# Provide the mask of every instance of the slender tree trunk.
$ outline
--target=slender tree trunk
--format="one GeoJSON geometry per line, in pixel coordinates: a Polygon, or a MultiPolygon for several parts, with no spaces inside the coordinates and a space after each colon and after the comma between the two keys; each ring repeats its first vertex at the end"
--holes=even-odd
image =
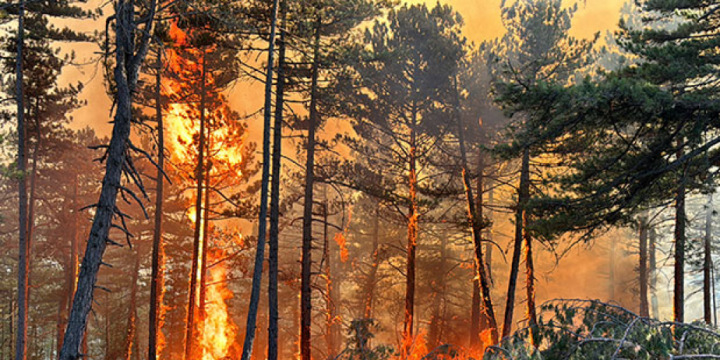
{"type": "Polygon", "coordinates": [[[704,319],[707,324],[712,325],[713,321],[712,298],[712,284],[713,280],[711,275],[712,261],[712,249],[711,245],[712,241],[712,216],[714,211],[712,201],[712,193],[709,193],[706,211],[704,245],[703,285],[703,289],[704,319]]]}
{"type": "Polygon", "coordinates": [[[139,69],[148,51],[150,35],[153,31],[156,6],[156,0],[151,0],[148,5],[150,12],[147,16],[148,20],[142,31],[125,31],[129,29],[137,29],[138,25],[135,20],[136,15],[133,1],[119,0],[115,4],[115,60],[114,76],[116,92],[115,112],[111,139],[107,151],[106,168],[98,203],[95,206],[95,213],[78,279],[77,290],[75,294],[59,360],[77,360],[80,356],[79,351],[85,335],[88,314],[91,308],[97,275],[105,249],[109,240],[108,236],[113,217],[117,214],[116,199],[120,186],[123,169],[127,166],[126,161],[132,117],[132,95],[136,87],[139,69]],[[140,35],[140,41],[135,40],[136,33],[140,35]]]}
{"type": "Polygon", "coordinates": [[[408,175],[409,193],[409,199],[407,220],[408,226],[406,277],[405,310],[403,337],[403,343],[401,355],[401,360],[404,360],[408,358],[414,340],[413,336],[414,320],[415,271],[418,228],[417,188],[416,157],[416,137],[417,111],[415,104],[413,104],[410,132],[409,167],[408,175]]]}
{"type": "Polygon", "coordinates": [[[311,360],[311,330],[312,310],[311,295],[312,297],[311,282],[312,244],[312,219],[315,152],[315,133],[318,122],[317,97],[318,99],[318,81],[320,61],[320,37],[321,19],[319,13],[316,20],[314,37],[311,88],[311,98],[308,129],[306,169],[303,216],[302,250],[301,273],[301,337],[300,342],[301,360],[311,360]]]}
{"type": "Polygon", "coordinates": [[[646,212],[640,216],[639,225],[639,268],[640,302],[640,316],[645,317],[649,317],[648,288],[648,268],[647,264],[648,252],[648,218],[646,212]]]}
{"type": "Polygon", "coordinates": [[[535,296],[535,281],[533,255],[532,238],[528,230],[529,224],[529,216],[526,210],[524,217],[523,231],[524,235],[525,247],[526,280],[527,313],[528,323],[531,329],[530,336],[531,344],[537,346],[536,340],[537,320],[535,296]]]}
{"type": "MultiPolygon", "coordinates": [[[[492,273],[493,251],[493,233],[492,228],[493,212],[491,208],[488,212],[488,218],[490,221],[486,229],[486,238],[487,240],[485,248],[485,264],[487,268],[487,275],[489,284],[492,289],[494,283],[492,273]]],[[[488,177],[486,183],[488,190],[488,201],[487,199],[488,206],[492,206],[494,203],[494,191],[492,183],[492,178],[488,177]]]]}
{"type": "Polygon", "coordinates": [[[278,264],[279,230],[280,186],[282,150],[282,136],[284,101],[285,68],[285,54],[286,50],[285,39],[286,35],[285,30],[287,6],[286,0],[282,0],[280,4],[280,16],[282,23],[280,31],[276,90],[276,103],[273,132],[272,168],[270,204],[270,221],[268,267],[269,278],[268,293],[268,323],[268,360],[277,360],[279,355],[278,340],[279,329],[278,324],[279,317],[278,308],[278,264]]]}
{"type": "Polygon", "coordinates": [[[132,360],[133,348],[137,346],[136,342],[137,326],[136,322],[137,314],[137,295],[138,285],[137,285],[140,266],[140,256],[136,249],[134,256],[135,258],[135,262],[132,275],[132,281],[130,287],[130,301],[126,329],[127,329],[125,343],[125,360],[132,360]]]}
{"type": "Polygon", "coordinates": [[[196,335],[195,314],[197,310],[198,292],[198,275],[200,263],[202,218],[202,205],[204,180],[205,152],[205,127],[206,119],[205,115],[206,99],[206,94],[207,50],[203,48],[201,76],[200,113],[200,122],[198,152],[198,162],[195,175],[197,180],[195,206],[195,220],[194,237],[188,301],[187,312],[185,346],[185,360],[193,360],[195,355],[196,335]]]}
{"type": "Polygon", "coordinates": [[[377,281],[377,273],[379,265],[379,215],[380,203],[378,202],[374,212],[373,222],[372,223],[373,231],[372,238],[373,236],[372,243],[371,267],[366,281],[364,295],[365,295],[364,302],[364,310],[363,317],[366,319],[371,319],[373,315],[373,307],[375,288],[377,281]]]}
{"type": "Polygon", "coordinates": [[[503,338],[509,336],[511,332],[514,312],[515,296],[520,258],[520,253],[522,249],[523,235],[524,225],[526,221],[526,205],[529,198],[529,184],[530,180],[529,167],[530,156],[528,147],[523,152],[521,168],[520,181],[518,192],[518,202],[515,211],[515,233],[513,254],[509,279],[502,336],[503,338]]]}
{"type": "Polygon", "coordinates": [[[440,345],[440,341],[442,340],[443,327],[445,326],[445,321],[442,310],[444,303],[443,298],[446,288],[444,285],[446,283],[447,259],[446,237],[440,237],[440,263],[437,269],[435,269],[435,278],[434,280],[436,287],[433,294],[432,313],[429,326],[428,335],[428,341],[429,349],[433,349],[440,345]]]}
{"type": "MultiPolygon", "coordinates": [[[[685,188],[686,166],[683,167],[676,192],[675,207],[676,207],[674,236],[675,240],[674,267],[674,290],[673,313],[673,320],[676,322],[684,322],[684,274],[685,252],[685,241],[686,237],[685,230],[686,223],[685,202],[685,188]]],[[[683,156],[682,150],[678,150],[678,158],[683,156]]]]}
{"type": "Polygon", "coordinates": [[[657,270],[656,259],[656,233],[653,227],[648,226],[648,232],[649,252],[648,256],[649,260],[649,278],[650,300],[650,304],[652,312],[652,316],[657,319],[659,316],[659,307],[657,295],[656,291],[657,281],[657,275],[656,268],[657,270]]]}
{"type": "Polygon", "coordinates": [[[65,278],[64,291],[62,295],[62,300],[59,305],[59,314],[56,344],[56,356],[59,356],[69,313],[71,304],[71,298],[75,291],[77,277],[78,261],[79,212],[80,206],[78,195],[78,182],[79,176],[75,174],[73,181],[72,216],[70,240],[70,252],[65,264],[65,278]]]}
{"type": "Polygon", "coordinates": [[[23,360],[27,359],[27,308],[29,261],[29,244],[27,236],[27,194],[25,174],[26,169],[25,128],[24,111],[23,68],[24,34],[24,17],[25,1],[21,0],[18,12],[18,24],[16,70],[17,127],[18,143],[17,165],[20,178],[18,182],[19,204],[18,212],[19,222],[19,248],[18,281],[18,330],[16,334],[16,345],[15,360],[23,360]]]}
{"type": "Polygon", "coordinates": [[[260,211],[258,219],[258,234],[251,293],[246,324],[246,329],[241,360],[249,360],[253,352],[253,346],[256,333],[258,307],[260,296],[265,246],[267,221],[269,184],[270,180],[270,138],[272,111],[272,91],[274,60],[274,51],[279,3],[279,0],[273,0],[270,30],[270,36],[268,42],[268,56],[265,83],[264,115],[263,128],[263,158],[261,186],[261,198],[260,211]]]}
{"type": "Polygon", "coordinates": [[[164,252],[162,220],[163,220],[164,186],[164,127],[162,113],[161,82],[162,66],[162,51],[158,50],[157,59],[157,66],[155,94],[156,115],[158,136],[158,154],[156,180],[156,190],[153,241],[152,246],[152,257],[150,291],[150,295],[148,351],[148,360],[156,360],[158,351],[159,340],[163,316],[162,306],[163,302],[164,272],[164,252]]]}
{"type": "Polygon", "coordinates": [[[209,147],[210,149],[210,143],[208,145],[206,156],[206,161],[207,165],[205,171],[205,176],[204,178],[205,184],[204,205],[203,214],[202,251],[200,269],[200,283],[199,306],[199,326],[203,326],[207,316],[206,307],[207,283],[207,258],[209,235],[209,228],[210,184],[210,170],[211,164],[209,147]]]}
{"type": "Polygon", "coordinates": [[[324,188],[323,241],[323,270],[325,277],[326,327],[326,334],[325,334],[327,350],[327,359],[334,359],[337,353],[336,345],[334,340],[334,332],[336,312],[334,297],[331,269],[331,261],[330,246],[328,230],[328,213],[327,184],[324,188]]]}
{"type": "MultiPolygon", "coordinates": [[[[476,271],[475,277],[479,281],[482,306],[483,317],[491,331],[491,340],[495,345],[498,341],[498,328],[490,293],[490,288],[486,271],[482,240],[482,212],[478,212],[478,209],[482,210],[482,192],[483,188],[482,179],[484,175],[484,160],[482,156],[478,157],[480,162],[477,186],[478,194],[476,200],[473,196],[471,183],[468,169],[467,152],[465,145],[464,132],[459,115],[456,115],[462,170],[462,174],[466,199],[467,215],[472,231],[475,262],[474,266],[476,271]]],[[[475,341],[475,346],[480,338],[480,329],[478,325],[475,333],[471,334],[471,339],[475,341]]]]}

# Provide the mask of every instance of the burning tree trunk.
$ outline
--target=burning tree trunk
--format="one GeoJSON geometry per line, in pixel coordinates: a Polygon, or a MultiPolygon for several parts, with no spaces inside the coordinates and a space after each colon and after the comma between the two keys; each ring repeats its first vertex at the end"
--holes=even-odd
{"type": "Polygon", "coordinates": [[[24,112],[23,65],[24,30],[24,19],[25,1],[21,0],[18,11],[18,25],[16,67],[16,88],[18,149],[17,160],[17,168],[20,175],[18,183],[18,224],[19,238],[18,247],[19,251],[18,264],[18,319],[16,337],[15,360],[25,360],[27,347],[27,310],[29,259],[29,244],[27,236],[27,194],[25,174],[26,169],[25,128],[24,112]]]}
{"type": "Polygon", "coordinates": [[[245,336],[242,353],[242,360],[250,360],[255,337],[258,308],[262,278],[267,220],[268,197],[270,169],[270,132],[272,112],[272,86],[274,59],[274,51],[279,0],[273,1],[270,29],[270,36],[268,40],[268,57],[265,81],[265,88],[263,132],[263,154],[261,188],[261,201],[259,218],[257,246],[253,273],[253,277],[250,301],[248,311],[245,336]]]}
{"type": "MultiPolygon", "coordinates": [[[[687,165],[683,165],[676,191],[675,208],[676,206],[674,237],[675,241],[674,266],[674,289],[673,312],[673,320],[676,322],[684,322],[684,274],[685,252],[685,241],[686,237],[685,232],[686,221],[685,204],[685,187],[686,171],[687,165]]],[[[678,150],[677,158],[681,158],[683,154],[682,150],[678,150]]]]}
{"type": "Polygon", "coordinates": [[[712,283],[714,280],[711,275],[712,261],[712,249],[711,245],[712,239],[712,216],[714,211],[712,201],[712,193],[707,193],[708,201],[706,207],[705,231],[704,242],[704,253],[703,276],[703,289],[704,319],[707,324],[712,325],[713,321],[712,314],[713,316],[712,295],[712,283]]]}
{"type": "Polygon", "coordinates": [[[415,263],[417,243],[418,223],[417,189],[416,156],[416,136],[417,112],[416,105],[413,104],[410,132],[409,166],[408,176],[409,192],[409,199],[407,220],[408,224],[407,245],[406,282],[405,305],[405,311],[403,337],[403,343],[401,355],[402,360],[407,359],[413,342],[414,312],[415,278],[415,263]]]}
{"type": "Polygon", "coordinates": [[[308,123],[308,131],[306,155],[306,170],[303,215],[302,252],[301,271],[301,321],[300,342],[301,360],[311,360],[311,337],[312,305],[311,301],[312,291],[311,287],[312,241],[312,220],[314,173],[315,133],[318,122],[318,81],[320,61],[320,40],[321,18],[318,11],[314,32],[313,55],[311,81],[311,96],[308,123]]]}
{"type": "MultiPolygon", "coordinates": [[[[107,243],[111,241],[108,236],[111,226],[116,226],[111,221],[116,216],[123,220],[126,215],[120,212],[116,206],[116,198],[119,190],[137,198],[132,192],[121,186],[121,176],[124,170],[134,168],[128,155],[128,150],[137,150],[129,140],[132,118],[132,94],[136,88],[139,69],[147,53],[154,22],[156,4],[154,0],[150,1],[146,14],[137,13],[132,1],[120,0],[115,3],[115,60],[114,79],[116,86],[116,107],[111,140],[106,149],[106,167],[99,200],[95,206],[96,210],[80,272],[77,287],[60,354],[59,360],[76,360],[81,357],[79,351],[84,338],[88,314],[92,305],[94,290],[98,272],[107,243]],[[145,25],[141,32],[135,16],[143,16],[145,25]],[[136,41],[136,30],[140,35],[140,40],[136,41]]],[[[142,190],[138,174],[129,170],[129,175],[142,190]]]]}
{"type": "Polygon", "coordinates": [[[205,108],[206,93],[207,51],[204,47],[202,51],[200,109],[200,122],[198,152],[198,162],[195,175],[196,179],[195,224],[190,283],[187,311],[185,346],[185,360],[194,359],[194,349],[196,340],[195,331],[195,314],[197,306],[196,302],[198,296],[197,287],[201,240],[203,184],[204,173],[205,139],[205,129],[206,125],[205,108]]]}
{"type": "Polygon", "coordinates": [[[649,317],[648,290],[648,269],[647,271],[648,243],[647,239],[648,237],[648,218],[646,212],[640,216],[639,225],[639,270],[640,304],[640,316],[649,317]]]}
{"type": "Polygon", "coordinates": [[[279,318],[278,309],[278,261],[279,231],[280,185],[282,150],[282,134],[284,98],[285,72],[284,73],[286,51],[285,38],[285,28],[287,7],[286,0],[282,0],[280,6],[280,15],[282,23],[280,32],[276,92],[276,103],[273,133],[272,170],[270,202],[270,221],[268,267],[269,276],[268,295],[269,308],[268,319],[268,360],[277,360],[279,351],[278,344],[278,322],[279,318]]]}
{"type": "Polygon", "coordinates": [[[505,315],[504,319],[502,336],[503,338],[509,336],[512,328],[515,300],[515,293],[519,268],[520,253],[522,248],[524,226],[527,220],[526,205],[529,199],[529,186],[530,178],[529,171],[530,153],[528,148],[524,148],[521,167],[520,182],[518,192],[518,200],[515,212],[515,233],[513,254],[507,294],[505,315]]]}
{"type": "Polygon", "coordinates": [[[164,271],[164,247],[162,235],[163,203],[164,203],[163,191],[164,185],[164,160],[165,156],[164,137],[164,128],[162,112],[161,83],[162,59],[162,52],[158,50],[157,59],[157,66],[155,90],[155,102],[157,126],[158,155],[156,179],[156,196],[154,220],[154,227],[152,247],[152,258],[150,288],[149,330],[148,345],[148,360],[156,360],[158,351],[158,342],[159,335],[162,336],[160,326],[163,316],[162,305],[163,301],[164,271]]]}

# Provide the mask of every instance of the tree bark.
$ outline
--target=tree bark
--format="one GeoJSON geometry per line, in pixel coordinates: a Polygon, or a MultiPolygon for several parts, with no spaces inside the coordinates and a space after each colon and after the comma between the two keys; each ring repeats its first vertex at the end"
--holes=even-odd
{"type": "Polygon", "coordinates": [[[325,339],[326,337],[327,354],[326,358],[330,359],[334,359],[337,353],[334,335],[336,311],[334,300],[334,293],[331,269],[331,259],[328,229],[328,213],[327,184],[324,187],[324,202],[323,245],[323,270],[325,277],[326,326],[325,339]]]}
{"type": "MultiPolygon", "coordinates": [[[[209,236],[209,227],[210,185],[210,169],[211,165],[210,156],[210,144],[208,144],[206,151],[206,160],[205,175],[204,179],[205,183],[204,204],[203,215],[202,248],[200,268],[200,283],[199,306],[199,326],[203,326],[207,316],[206,307],[207,283],[207,256],[209,236]]],[[[208,134],[208,143],[210,140],[208,134]]]]}
{"type": "Polygon", "coordinates": [[[264,115],[263,128],[263,159],[261,181],[261,198],[260,213],[258,219],[258,234],[251,293],[246,324],[246,330],[241,359],[250,360],[253,351],[253,347],[256,331],[258,307],[260,296],[265,246],[266,237],[270,167],[270,134],[272,111],[272,85],[274,61],[274,51],[279,0],[273,0],[270,30],[270,36],[268,42],[268,56],[265,83],[264,115]]]}
{"type": "Polygon", "coordinates": [[[273,132],[272,168],[270,203],[270,220],[268,266],[269,279],[268,292],[268,360],[277,360],[279,352],[278,343],[278,322],[279,318],[278,303],[278,268],[280,185],[282,150],[282,136],[284,101],[285,70],[284,72],[286,51],[285,39],[286,35],[285,31],[286,15],[286,0],[282,0],[280,4],[280,16],[282,23],[280,31],[276,92],[276,103],[273,132]]]}
{"type": "Polygon", "coordinates": [[[418,224],[417,185],[417,177],[416,168],[417,164],[416,151],[416,137],[417,111],[415,104],[413,106],[410,128],[409,171],[408,170],[409,199],[407,221],[408,225],[407,240],[406,284],[405,303],[405,311],[403,337],[403,343],[401,355],[401,360],[407,359],[409,355],[413,341],[414,315],[415,275],[416,252],[417,246],[418,224]]]}
{"type": "Polygon", "coordinates": [[[659,316],[659,307],[656,289],[657,283],[657,275],[656,268],[657,270],[656,259],[656,233],[653,227],[648,226],[648,232],[649,252],[648,256],[649,262],[649,280],[650,300],[650,304],[652,312],[652,316],[657,319],[659,316]]]}
{"type": "Polygon", "coordinates": [[[198,152],[198,162],[195,175],[197,180],[195,206],[195,220],[194,237],[191,269],[187,312],[185,346],[185,360],[189,360],[194,359],[196,338],[195,311],[197,311],[198,285],[198,275],[200,264],[202,216],[203,183],[205,162],[204,158],[205,154],[205,125],[206,120],[205,113],[206,94],[207,50],[203,48],[202,60],[201,79],[200,122],[198,152]]]}
{"type": "Polygon", "coordinates": [[[121,177],[126,161],[132,117],[132,95],[136,87],[139,69],[147,53],[154,23],[156,4],[155,0],[150,0],[148,19],[142,32],[138,31],[142,39],[136,43],[135,32],[127,29],[138,29],[133,1],[121,0],[115,4],[115,51],[116,59],[114,71],[114,78],[116,86],[116,108],[111,139],[107,152],[106,167],[100,195],[78,279],[77,290],[75,294],[66,332],[64,338],[59,360],[77,360],[80,356],[79,352],[85,335],[88,314],[92,305],[93,293],[103,255],[109,240],[108,236],[113,217],[116,213],[116,197],[121,185],[121,177]]]}
{"type": "Polygon", "coordinates": [[[708,325],[712,325],[713,321],[712,296],[712,282],[714,281],[711,274],[712,262],[712,249],[711,245],[712,241],[712,216],[714,211],[712,201],[712,193],[709,193],[706,211],[704,245],[703,285],[704,320],[708,325]]]}
{"type": "MultiPolygon", "coordinates": [[[[457,127],[462,169],[462,175],[466,199],[467,216],[471,227],[473,242],[475,262],[474,266],[476,271],[475,276],[479,282],[483,316],[489,327],[491,332],[491,340],[495,345],[498,341],[498,328],[490,293],[490,288],[486,271],[482,240],[482,219],[478,209],[482,210],[482,178],[484,175],[484,160],[481,155],[478,162],[480,162],[477,186],[478,195],[477,199],[474,198],[468,169],[467,152],[465,144],[464,133],[459,115],[456,115],[457,127]]],[[[476,331],[479,332],[471,334],[471,339],[475,341],[475,346],[480,338],[480,329],[478,324],[476,331]]]]}
{"type": "Polygon", "coordinates": [[[321,19],[319,13],[316,20],[313,49],[313,56],[311,82],[311,102],[310,102],[307,145],[306,171],[304,197],[302,246],[301,275],[301,332],[300,340],[301,360],[311,360],[311,330],[312,310],[311,295],[312,297],[311,280],[312,248],[312,221],[315,151],[315,133],[318,122],[317,97],[318,99],[318,81],[320,62],[320,39],[321,19]]]}
{"type": "Polygon", "coordinates": [[[537,320],[535,296],[535,284],[534,267],[532,247],[532,238],[528,230],[529,224],[529,214],[525,210],[524,219],[523,230],[525,245],[526,280],[526,292],[528,324],[531,330],[530,335],[531,344],[537,346],[535,333],[537,329],[537,320]]]}
{"type": "Polygon", "coordinates": [[[149,327],[148,350],[148,360],[156,360],[158,351],[158,338],[161,330],[160,326],[163,318],[163,312],[162,308],[163,298],[164,276],[164,257],[163,230],[162,225],[163,221],[164,187],[164,128],[162,112],[161,83],[162,61],[162,52],[158,50],[155,94],[156,98],[156,116],[158,136],[158,154],[156,180],[156,196],[154,220],[154,228],[152,248],[152,257],[150,289],[149,327]]]}
{"type": "Polygon", "coordinates": [[[514,312],[515,294],[519,269],[520,253],[522,249],[524,226],[526,219],[526,206],[529,199],[529,184],[530,180],[529,169],[529,164],[530,158],[529,149],[525,148],[523,152],[522,159],[519,189],[518,190],[518,202],[515,211],[515,233],[513,254],[507,292],[506,307],[504,319],[502,336],[503,338],[509,336],[511,332],[514,312]]]}
{"type": "Polygon", "coordinates": [[[17,297],[18,295],[18,328],[16,334],[16,345],[15,360],[23,360],[27,358],[27,316],[28,306],[27,301],[28,293],[29,255],[29,242],[27,236],[27,194],[25,173],[26,169],[26,154],[25,143],[26,139],[24,114],[23,63],[24,39],[24,19],[25,1],[21,0],[18,12],[18,25],[16,67],[16,88],[17,116],[17,128],[18,144],[17,165],[20,176],[18,183],[19,204],[18,208],[19,226],[19,247],[17,297]]]}
{"type": "MultiPolygon", "coordinates": [[[[684,274],[685,252],[685,240],[686,236],[685,231],[686,224],[685,201],[685,188],[686,166],[683,166],[676,192],[675,206],[676,207],[674,237],[675,241],[674,266],[674,288],[673,311],[673,320],[676,322],[684,322],[684,274]]],[[[683,153],[681,149],[678,152],[678,158],[682,157],[683,153]]]]}
{"type": "Polygon", "coordinates": [[[639,268],[640,306],[640,316],[649,317],[648,288],[648,269],[647,265],[648,249],[648,218],[646,212],[640,216],[639,223],[639,268]]]}

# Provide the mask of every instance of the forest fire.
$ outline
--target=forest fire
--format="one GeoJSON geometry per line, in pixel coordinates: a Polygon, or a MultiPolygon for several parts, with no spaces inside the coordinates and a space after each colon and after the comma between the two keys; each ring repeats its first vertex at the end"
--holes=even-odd
{"type": "Polygon", "coordinates": [[[718,217],[720,184],[720,0],[474,0],[266,0],[54,1],[0,0],[0,122],[0,329],[0,360],[260,360],[341,360],[669,359],[720,358],[716,267],[720,262],[718,217]]]}

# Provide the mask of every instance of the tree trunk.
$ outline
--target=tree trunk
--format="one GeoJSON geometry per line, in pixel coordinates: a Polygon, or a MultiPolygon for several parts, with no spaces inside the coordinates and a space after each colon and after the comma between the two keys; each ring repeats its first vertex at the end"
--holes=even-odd
{"type": "Polygon", "coordinates": [[[528,319],[528,324],[531,330],[530,335],[530,340],[532,345],[536,346],[539,345],[535,342],[537,326],[537,320],[535,296],[535,284],[534,267],[532,247],[532,238],[528,230],[529,222],[529,214],[525,211],[523,229],[525,245],[526,280],[527,315],[528,319]]]}
{"type": "Polygon", "coordinates": [[[313,54],[311,86],[311,98],[308,128],[306,170],[303,217],[302,251],[301,272],[301,333],[300,340],[301,360],[311,360],[311,333],[312,305],[311,300],[312,292],[311,288],[312,240],[312,221],[315,151],[315,133],[318,122],[317,97],[318,99],[318,81],[320,62],[320,37],[321,19],[319,13],[316,20],[313,49],[313,54]]]}
{"type": "Polygon", "coordinates": [[[278,343],[278,322],[279,318],[278,307],[278,264],[279,230],[280,186],[282,150],[282,133],[284,104],[285,66],[285,54],[286,50],[285,39],[286,35],[285,30],[287,6],[286,0],[282,0],[280,4],[280,16],[282,23],[280,31],[276,92],[276,104],[273,131],[272,169],[270,203],[270,220],[268,266],[269,279],[268,292],[268,360],[277,360],[279,352],[278,343]]]}
{"type": "Polygon", "coordinates": [[[375,288],[377,281],[377,275],[379,264],[379,215],[380,203],[378,202],[376,206],[373,219],[372,249],[371,262],[372,260],[370,272],[366,281],[364,294],[365,296],[363,309],[364,307],[363,317],[366,319],[371,319],[373,315],[373,307],[375,288]]]}
{"type": "Polygon", "coordinates": [[[327,184],[324,187],[324,202],[323,245],[323,270],[325,277],[326,327],[326,332],[325,334],[327,350],[327,354],[326,358],[330,359],[334,359],[337,353],[336,345],[334,340],[334,332],[336,311],[333,294],[333,287],[331,269],[331,259],[329,238],[328,231],[328,213],[327,184]]]}
{"type": "Polygon", "coordinates": [[[409,355],[413,341],[414,313],[415,277],[415,269],[418,227],[417,183],[416,162],[416,137],[417,111],[415,104],[413,104],[410,132],[409,169],[408,173],[409,195],[409,199],[407,221],[408,225],[407,240],[406,286],[405,301],[405,311],[403,337],[403,343],[401,355],[401,360],[407,359],[409,355]]]}
{"type": "Polygon", "coordinates": [[[85,335],[88,314],[92,306],[93,292],[104,252],[109,240],[108,236],[113,217],[117,213],[116,206],[117,194],[120,188],[121,176],[126,163],[132,116],[132,95],[135,90],[140,66],[146,56],[154,23],[156,0],[151,0],[148,5],[150,12],[142,32],[138,31],[141,37],[139,42],[135,42],[135,32],[129,32],[125,29],[137,29],[135,9],[132,1],[122,0],[115,3],[115,51],[116,59],[114,71],[114,78],[116,86],[116,108],[111,139],[107,151],[106,167],[99,200],[95,207],[95,213],[78,279],[77,290],[75,294],[66,332],[64,338],[59,360],[77,360],[80,356],[79,351],[85,335]]]}
{"type": "Polygon", "coordinates": [[[260,296],[265,246],[267,221],[269,184],[270,178],[270,134],[272,111],[272,91],[274,59],[274,51],[279,0],[273,0],[270,30],[270,36],[268,42],[268,56],[265,83],[264,115],[263,128],[263,157],[261,181],[261,198],[260,211],[258,219],[258,234],[251,293],[246,324],[246,329],[241,360],[250,360],[253,352],[253,345],[256,333],[258,307],[260,296]]]}
{"type": "Polygon", "coordinates": [[[515,211],[515,233],[513,254],[507,292],[506,307],[504,319],[502,336],[503,338],[509,336],[511,332],[514,312],[515,298],[515,294],[519,269],[520,253],[522,249],[524,226],[527,214],[525,208],[529,199],[529,184],[530,180],[529,167],[530,156],[528,148],[524,148],[521,167],[520,182],[518,192],[518,202],[515,211]]]}
{"type": "MultiPolygon", "coordinates": [[[[208,144],[206,157],[205,178],[204,176],[205,186],[203,217],[202,244],[202,248],[200,268],[200,283],[199,306],[199,326],[203,326],[207,316],[206,307],[207,283],[207,258],[209,235],[209,230],[210,182],[210,168],[212,163],[210,159],[210,153],[209,149],[211,145],[208,144]]],[[[208,135],[208,137],[208,143],[210,140],[208,135]]]]}
{"type": "Polygon", "coordinates": [[[657,275],[656,268],[657,270],[656,259],[656,233],[653,227],[648,226],[648,232],[649,252],[648,256],[649,260],[649,281],[650,299],[650,303],[652,311],[652,316],[657,319],[659,318],[659,307],[656,289],[657,283],[657,275]]]}
{"type": "Polygon", "coordinates": [[[198,152],[198,162],[195,175],[197,183],[196,187],[194,237],[188,302],[187,311],[185,346],[185,360],[190,360],[195,358],[196,330],[195,317],[197,309],[198,287],[198,275],[200,264],[202,217],[203,182],[204,176],[205,158],[205,119],[206,94],[207,50],[203,48],[201,69],[200,122],[198,152]]]}
{"type": "Polygon", "coordinates": [[[27,356],[27,332],[28,306],[27,302],[28,292],[29,254],[29,242],[27,236],[27,194],[25,174],[26,169],[25,128],[24,111],[23,68],[24,34],[24,17],[25,1],[21,0],[18,12],[18,25],[16,67],[16,88],[18,149],[17,160],[17,166],[20,177],[18,183],[18,199],[19,235],[18,282],[18,289],[17,293],[18,299],[18,330],[16,334],[16,347],[15,360],[25,360],[27,356]]]}
{"type": "MultiPolygon", "coordinates": [[[[675,207],[676,207],[674,236],[675,240],[674,269],[674,289],[673,312],[673,320],[676,322],[684,322],[684,274],[685,252],[685,228],[686,224],[685,203],[685,188],[686,166],[683,166],[676,192],[675,207]]],[[[678,158],[682,157],[682,150],[679,150],[677,156],[678,158]]]]}
{"type": "Polygon", "coordinates": [[[711,275],[712,261],[712,249],[711,245],[712,241],[712,218],[713,212],[712,193],[709,193],[706,211],[704,245],[703,285],[704,320],[708,325],[712,325],[713,321],[712,298],[712,284],[713,280],[711,275]]]}
{"type": "MultiPolygon", "coordinates": [[[[478,194],[476,200],[473,195],[468,167],[467,156],[467,151],[465,146],[464,131],[462,127],[460,116],[456,115],[460,153],[461,157],[462,175],[466,199],[467,216],[471,227],[474,251],[474,266],[476,271],[475,276],[480,285],[480,292],[482,303],[482,307],[483,317],[491,331],[491,340],[495,345],[498,341],[498,329],[490,292],[490,288],[486,271],[482,240],[482,212],[477,212],[482,209],[482,189],[483,191],[482,179],[484,175],[484,160],[481,153],[479,159],[479,169],[477,186],[478,194]]],[[[475,346],[480,338],[480,329],[479,324],[475,330],[479,332],[471,334],[471,340],[474,340],[475,346]]],[[[456,104],[459,108],[459,99],[456,104]]]]}
{"type": "Polygon", "coordinates": [[[126,331],[125,350],[125,360],[132,360],[133,348],[137,346],[136,342],[137,326],[136,322],[137,314],[137,291],[138,285],[137,285],[140,266],[140,256],[137,250],[134,253],[135,261],[130,288],[130,301],[126,326],[127,332],[126,331]]]}
{"type": "Polygon", "coordinates": [[[645,317],[649,317],[648,290],[648,269],[647,265],[648,249],[648,218],[646,212],[640,216],[639,223],[639,265],[640,309],[640,316],[645,317]]]}
{"type": "MultiPolygon", "coordinates": [[[[493,211],[491,208],[488,214],[488,218],[491,222],[487,228],[486,235],[487,242],[485,248],[485,264],[487,268],[487,275],[490,287],[493,287],[494,282],[492,273],[493,251],[493,242],[492,244],[493,236],[492,225],[493,215],[493,211]]],[[[494,191],[492,183],[492,178],[487,178],[486,185],[488,189],[488,206],[492,206],[494,203],[494,191]]]]}
{"type": "Polygon", "coordinates": [[[155,94],[156,96],[156,115],[158,135],[158,154],[156,180],[156,197],[154,221],[154,228],[152,248],[152,257],[150,289],[150,295],[148,353],[148,360],[156,360],[157,356],[159,343],[158,338],[162,336],[161,329],[161,324],[164,317],[162,307],[163,302],[164,272],[164,255],[163,232],[162,228],[164,195],[163,196],[164,184],[164,127],[162,113],[161,83],[162,61],[162,51],[158,50],[155,94]]]}
{"type": "Polygon", "coordinates": [[[62,300],[59,304],[59,314],[56,344],[56,354],[59,356],[64,335],[64,331],[66,326],[71,304],[71,296],[75,293],[78,265],[78,261],[79,211],[80,207],[78,196],[78,180],[79,176],[76,173],[73,182],[72,214],[73,220],[71,225],[70,244],[70,252],[65,264],[65,279],[64,290],[62,296],[62,300]]]}

